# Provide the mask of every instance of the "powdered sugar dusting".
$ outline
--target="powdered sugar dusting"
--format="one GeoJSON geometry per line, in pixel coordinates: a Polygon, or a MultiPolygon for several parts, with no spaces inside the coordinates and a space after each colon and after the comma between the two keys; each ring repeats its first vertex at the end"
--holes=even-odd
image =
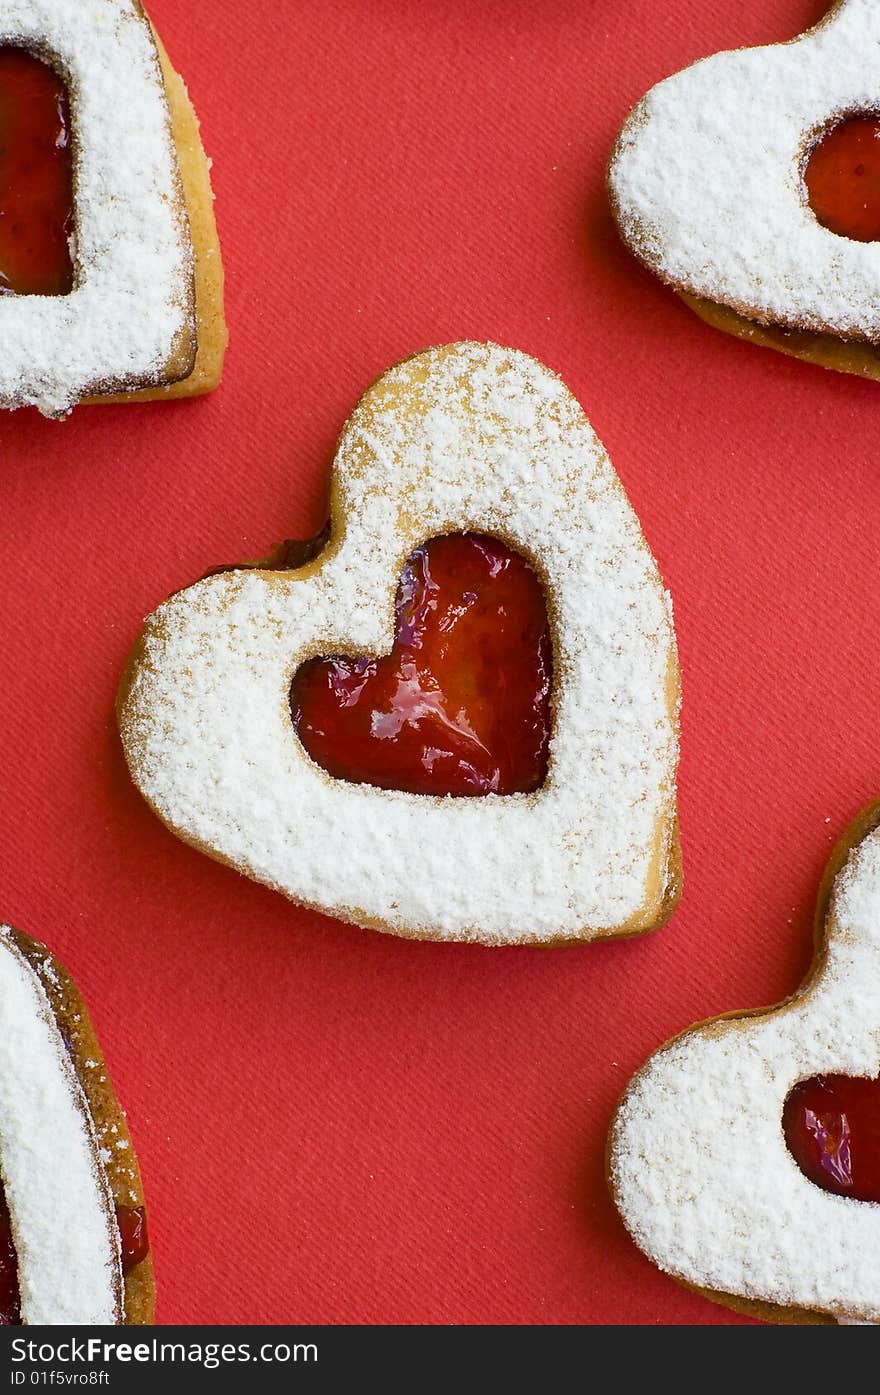
{"type": "Polygon", "coordinates": [[[716,54],[656,85],[633,111],[622,131],[609,168],[610,191],[622,232],[635,251],[655,272],[678,288],[731,307],[756,320],[872,341],[880,337],[880,244],[856,242],[837,235],[819,224],[808,206],[801,168],[806,144],[838,114],[880,109],[880,9],[875,0],[847,0],[820,27],[789,44],[716,54]]]}
{"type": "Polygon", "coordinates": [[[880,1206],[826,1193],[807,1179],[787,1150],[782,1127],[783,1103],[797,1081],[822,1073],[873,1077],[880,1075],[880,831],[874,831],[853,852],[835,884],[827,926],[827,957],[817,982],[787,1007],[753,1019],[736,1019],[695,1029],[654,1056],[631,1083],[612,1130],[611,1173],[618,1208],[637,1243],[663,1269],[688,1282],[723,1293],[829,1313],[835,1317],[880,1323],[880,1206]]]}
{"type": "Polygon", "coordinates": [[[99,1163],[97,1145],[88,1108],[38,975],[12,941],[8,927],[0,927],[0,1166],[18,1257],[22,1318],[26,1324],[113,1324],[121,1321],[122,1283],[119,1243],[108,1185],[99,1163]]]}
{"type": "Polygon", "coordinates": [[[578,404],[555,375],[527,356],[491,345],[459,344],[427,352],[392,369],[370,390],[343,431],[335,464],[334,547],[311,576],[241,572],[214,577],[169,600],[146,625],[142,652],[119,716],[125,749],[135,781],[163,819],[184,837],[293,898],[353,921],[411,934],[498,943],[584,937],[654,922],[672,854],[678,717],[667,691],[676,656],[668,599],[621,485],[578,404]],[[388,651],[393,639],[394,596],[401,567],[413,548],[430,536],[465,530],[494,532],[529,557],[544,581],[555,638],[554,724],[548,780],[537,794],[469,799],[427,797],[334,781],[308,759],[295,734],[288,708],[288,688],[298,664],[315,653],[388,651]],[[660,891],[651,900],[646,891],[659,849],[660,891]]]}
{"type": "Polygon", "coordinates": [[[75,150],[75,288],[69,296],[9,296],[0,298],[0,406],[37,405],[46,415],[62,415],[86,392],[158,382],[191,312],[192,253],[180,193],[164,88],[147,20],[133,0],[5,0],[0,13],[0,44],[21,44],[44,54],[57,64],[69,85],[75,150]]]}

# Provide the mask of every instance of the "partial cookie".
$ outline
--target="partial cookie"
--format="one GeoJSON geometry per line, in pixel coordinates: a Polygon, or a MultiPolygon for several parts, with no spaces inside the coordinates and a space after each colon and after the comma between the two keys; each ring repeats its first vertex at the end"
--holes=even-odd
{"type": "Polygon", "coordinates": [[[880,12],[874,0],[840,0],[819,25],[790,43],[720,53],[699,62],[655,86],[631,112],[617,140],[608,169],[611,202],[622,236],[634,253],[704,319],[726,332],[838,371],[880,379],[880,85],[875,58],[880,44],[880,12]]]}
{"type": "Polygon", "coordinates": [[[715,1300],[775,1322],[880,1323],[880,947],[880,804],[873,804],[848,830],[829,862],[818,903],[816,960],[806,983],[791,999],[772,1009],[717,1018],[698,1025],[661,1048],[631,1081],[618,1109],[609,1138],[609,1178],[615,1202],[637,1245],[664,1271],[715,1300]]]}
{"type": "Polygon", "coordinates": [[[355,923],[414,938],[544,944],[643,932],[667,919],[679,896],[680,870],[676,818],[679,678],[669,598],[621,484],[577,402],[552,372],[520,352],[465,342],[424,352],[388,371],[367,391],[342,433],[333,469],[331,541],[299,570],[236,570],[212,576],[169,600],[147,622],[120,689],[117,715],[134,782],[164,822],[184,840],[297,901],[355,923]]]}
{"type": "Polygon", "coordinates": [[[0,172],[0,407],[36,406],[47,416],[62,416],[81,400],[130,400],[208,392],[219,382],[226,342],[222,270],[207,163],[189,100],[137,0],[3,0],[0,7],[0,106],[4,132],[0,172]]]}
{"type": "Polygon", "coordinates": [[[0,1324],[147,1324],[153,1321],[155,1295],[141,1179],[125,1118],[116,1100],[88,1013],[70,976],[43,945],[8,927],[0,927],[0,1324]]]}

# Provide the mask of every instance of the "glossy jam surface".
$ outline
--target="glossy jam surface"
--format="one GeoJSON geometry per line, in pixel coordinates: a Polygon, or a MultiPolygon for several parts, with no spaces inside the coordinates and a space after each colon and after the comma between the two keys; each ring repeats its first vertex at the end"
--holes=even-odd
{"type": "Polygon", "coordinates": [[[810,207],[821,224],[841,236],[860,241],[880,240],[880,115],[872,114],[848,118],[831,128],[819,141],[810,154],[804,173],[810,207]]]}
{"type": "Polygon", "coordinates": [[[811,1181],[826,1191],[864,1201],[880,1202],[880,1080],[836,1075],[814,1077],[801,1082],[791,1091],[784,1106],[783,1125],[787,1145],[799,1167],[811,1181]]]}
{"type": "Polygon", "coordinates": [[[122,1267],[126,1274],[145,1258],[149,1251],[146,1213],[144,1207],[130,1207],[116,1206],[117,1224],[120,1232],[122,1267]]]}
{"type": "Polygon", "coordinates": [[[0,294],[66,295],[72,289],[73,273],[68,241],[73,225],[72,159],[68,103],[64,83],[49,65],[20,48],[0,46],[0,294]]]}
{"type": "Polygon", "coordinates": [[[473,533],[436,537],[417,548],[405,563],[396,598],[396,637],[391,653],[379,659],[336,656],[311,659],[296,674],[289,695],[294,726],[309,756],[336,778],[422,794],[474,796],[534,791],[546,776],[551,717],[552,649],[542,585],[525,559],[494,538],[473,533]]]}
{"type": "MultiPolygon", "coordinates": [[[[12,1235],[11,1224],[3,1192],[0,1186],[0,1325],[21,1325],[17,1257],[12,1235]]],[[[122,1268],[125,1275],[145,1258],[149,1251],[145,1208],[116,1206],[116,1217],[120,1235],[122,1268]]]]}

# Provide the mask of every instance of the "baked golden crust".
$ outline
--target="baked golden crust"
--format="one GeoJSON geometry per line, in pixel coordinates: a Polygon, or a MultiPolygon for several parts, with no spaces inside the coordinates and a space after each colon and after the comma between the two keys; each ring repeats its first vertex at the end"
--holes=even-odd
{"type": "Polygon", "coordinates": [[[679,296],[704,322],[730,335],[834,371],[880,381],[880,349],[869,343],[841,339],[829,334],[762,324],[748,318],[730,307],[678,290],[679,296]]]}
{"type": "MultiPolygon", "coordinates": [[[[69,1048],[70,1058],[87,1101],[98,1141],[111,1155],[103,1164],[114,1201],[118,1206],[145,1207],[141,1176],[125,1116],[115,1096],[98,1040],[87,1009],[72,978],[62,964],[39,942],[19,931],[12,929],[11,938],[38,976],[60,1029],[69,1048]],[[125,1147],[108,1147],[111,1140],[125,1147]]],[[[155,1291],[152,1256],[150,1252],[124,1276],[124,1312],[126,1325],[149,1325],[155,1321],[155,1291]]]]}
{"type": "MultiPolygon", "coordinates": [[[[826,956],[830,900],[835,880],[853,851],[880,825],[880,799],[865,808],[850,824],[832,851],[820,884],[814,923],[814,958],[801,985],[778,1004],[768,1007],[723,1013],[696,1023],[670,1038],[655,1051],[649,1061],[631,1078],[617,1102],[612,1117],[614,1121],[634,1083],[647,1072],[652,1061],[677,1042],[698,1032],[727,1031],[740,1024],[744,1031],[752,1020],[786,1013],[797,1003],[802,1004],[819,985],[826,956]]],[[[669,1275],[682,1286],[714,1302],[766,1322],[794,1325],[836,1325],[836,1318],[828,1312],[749,1299],[693,1284],[674,1274],[669,1275]]],[[[613,1163],[613,1121],[606,1145],[606,1180],[611,1195],[617,1207],[618,1200],[613,1163]]]]}

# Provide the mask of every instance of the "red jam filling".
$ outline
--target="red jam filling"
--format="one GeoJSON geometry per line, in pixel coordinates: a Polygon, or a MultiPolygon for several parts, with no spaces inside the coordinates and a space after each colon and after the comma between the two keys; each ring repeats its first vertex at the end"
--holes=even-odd
{"type": "Polygon", "coordinates": [[[240,570],[298,570],[314,560],[323,550],[329,540],[330,532],[329,520],[319,533],[308,539],[296,540],[288,539],[278,545],[267,558],[230,565],[220,565],[207,570],[202,579],[217,575],[221,575],[240,570]]]}
{"type": "Polygon", "coordinates": [[[535,791],[543,782],[547,769],[551,717],[552,649],[542,585],[525,559],[494,538],[476,534],[439,536],[418,547],[404,564],[396,599],[396,637],[391,653],[381,658],[319,657],[304,663],[295,675],[290,694],[291,713],[298,736],[310,757],[337,779],[422,794],[474,796],[535,791]]]}
{"type": "MultiPolygon", "coordinates": [[[[0,1325],[20,1325],[21,1321],[17,1258],[8,1209],[0,1186],[0,1325]]],[[[116,1214],[120,1237],[123,1274],[126,1274],[145,1258],[149,1250],[145,1210],[141,1207],[116,1206],[116,1214]]]]}
{"type": "Polygon", "coordinates": [[[121,1242],[121,1257],[123,1273],[127,1274],[132,1269],[146,1257],[149,1251],[146,1213],[143,1207],[116,1206],[116,1216],[121,1242]]]}
{"type": "Polygon", "coordinates": [[[858,241],[880,240],[880,115],[872,114],[847,118],[829,130],[814,147],[807,161],[804,176],[810,206],[818,221],[834,233],[858,241]]]}
{"type": "Polygon", "coordinates": [[[73,224],[73,197],[69,110],[64,83],[49,65],[20,47],[0,46],[0,294],[66,295],[72,290],[73,273],[68,240],[73,224]]]}
{"type": "Polygon", "coordinates": [[[820,1188],[855,1200],[880,1202],[880,1080],[839,1075],[815,1076],[796,1085],[787,1098],[783,1113],[783,1128],[788,1148],[803,1173],[820,1188]]]}
{"type": "Polygon", "coordinates": [[[17,1258],[13,1239],[10,1219],[1,1187],[0,1189],[0,1325],[17,1325],[21,1324],[17,1258]]]}

